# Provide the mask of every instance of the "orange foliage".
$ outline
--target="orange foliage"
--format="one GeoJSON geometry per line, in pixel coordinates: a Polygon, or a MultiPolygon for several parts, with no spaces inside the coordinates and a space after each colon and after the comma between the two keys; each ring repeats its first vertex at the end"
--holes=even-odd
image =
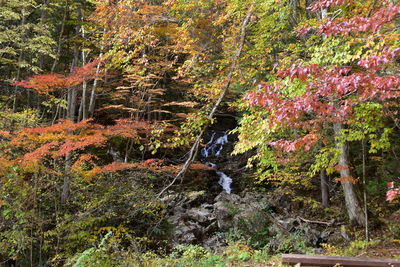
{"type": "Polygon", "coordinates": [[[121,162],[113,162],[109,164],[102,167],[96,167],[91,170],[87,171],[83,173],[84,176],[89,179],[97,175],[105,173],[111,173],[127,169],[133,168],[137,165],[134,164],[121,162]]]}
{"type": "Polygon", "coordinates": [[[65,88],[69,86],[69,84],[65,76],[60,74],[45,74],[41,75],[37,75],[32,77],[28,80],[19,81],[12,84],[22,87],[35,89],[36,92],[40,94],[47,94],[53,91],[57,90],[61,88],[65,88]]]}
{"type": "Polygon", "coordinates": [[[65,75],[52,73],[50,74],[36,75],[31,77],[27,80],[19,81],[13,83],[12,85],[16,85],[21,87],[34,89],[37,93],[42,94],[48,94],[54,91],[77,85],[81,83],[95,78],[97,64],[99,63],[99,60],[95,60],[82,67],[75,67],[72,73],[66,76],[65,75]]]}
{"type": "Polygon", "coordinates": [[[355,178],[351,176],[345,176],[347,177],[335,178],[334,181],[337,182],[346,183],[350,183],[354,184],[356,183],[358,179],[355,178]]]}
{"type": "Polygon", "coordinates": [[[134,164],[121,162],[113,162],[113,163],[106,165],[101,168],[100,168],[98,173],[105,173],[114,172],[122,170],[131,168],[135,166],[134,164]]]}
{"type": "Polygon", "coordinates": [[[8,138],[12,137],[11,136],[10,132],[6,131],[0,130],[0,137],[8,138]]]}
{"type": "Polygon", "coordinates": [[[52,142],[44,144],[35,150],[29,153],[25,154],[22,158],[23,162],[21,163],[26,164],[29,162],[35,162],[35,163],[41,160],[43,157],[48,155],[51,154],[51,149],[57,146],[58,144],[58,142],[56,141],[52,141],[52,142]]]}
{"type": "Polygon", "coordinates": [[[119,119],[121,120],[117,120],[115,125],[107,127],[107,134],[110,136],[120,136],[128,138],[133,138],[138,136],[138,134],[143,133],[149,132],[152,128],[150,124],[148,122],[142,121],[134,121],[127,119],[119,119]]]}
{"type": "Polygon", "coordinates": [[[79,172],[89,177],[97,174],[116,171],[133,167],[140,167],[140,164],[127,164],[119,162],[112,163],[103,167],[96,166],[94,160],[98,159],[95,155],[84,153],[85,149],[96,147],[104,147],[110,138],[118,136],[133,139],[144,139],[139,134],[145,134],[151,132],[153,126],[146,122],[134,121],[126,119],[118,120],[115,125],[109,126],[105,126],[95,123],[90,119],[77,123],[67,120],[63,120],[51,126],[34,128],[26,128],[13,134],[5,133],[11,140],[2,140],[6,147],[2,152],[4,156],[0,158],[0,171],[5,170],[13,163],[5,156],[9,154],[9,158],[14,158],[24,170],[30,172],[35,171],[46,162],[46,159],[52,158],[58,160],[72,152],[75,152],[73,159],[76,159],[71,168],[71,172],[79,172]],[[90,163],[94,168],[88,172],[84,172],[81,168],[84,162],[90,163]],[[17,157],[12,153],[15,151],[24,151],[25,154],[17,157]],[[77,160],[75,156],[78,156],[77,160]]]}
{"type": "Polygon", "coordinates": [[[59,149],[55,155],[57,157],[64,156],[73,151],[82,150],[89,146],[94,146],[98,147],[102,146],[107,142],[107,138],[101,131],[95,130],[94,132],[93,130],[91,135],[81,136],[77,136],[73,138],[71,138],[65,141],[59,148],[59,149]]]}
{"type": "Polygon", "coordinates": [[[0,156],[0,175],[3,175],[7,173],[9,167],[13,166],[15,163],[14,161],[9,159],[9,158],[4,156],[0,156]]]}
{"type": "Polygon", "coordinates": [[[72,169],[77,169],[85,162],[93,164],[95,164],[93,160],[94,159],[98,159],[98,157],[94,155],[90,154],[83,154],[79,156],[79,157],[75,162],[72,167],[72,169]]]}

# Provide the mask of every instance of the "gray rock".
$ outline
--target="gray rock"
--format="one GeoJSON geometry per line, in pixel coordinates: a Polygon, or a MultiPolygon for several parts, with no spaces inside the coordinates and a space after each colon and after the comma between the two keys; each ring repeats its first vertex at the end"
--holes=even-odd
{"type": "Polygon", "coordinates": [[[214,217],[211,212],[210,210],[203,208],[199,207],[201,208],[193,208],[189,210],[186,212],[189,218],[197,222],[202,223],[209,221],[211,221],[214,217]]]}
{"type": "Polygon", "coordinates": [[[226,202],[235,203],[239,203],[241,199],[240,196],[239,196],[235,194],[229,194],[225,192],[221,192],[214,200],[216,202],[222,201],[226,202]]]}
{"type": "Polygon", "coordinates": [[[233,216],[232,211],[228,206],[228,202],[226,202],[219,201],[214,204],[214,209],[213,214],[217,221],[218,228],[222,230],[227,230],[233,226],[233,222],[232,220],[233,216]]]}
{"type": "Polygon", "coordinates": [[[203,227],[198,224],[194,222],[187,222],[184,224],[180,224],[176,226],[176,229],[174,233],[173,239],[175,244],[193,244],[198,242],[200,236],[201,237],[202,236],[204,231],[204,227],[203,227]]]}

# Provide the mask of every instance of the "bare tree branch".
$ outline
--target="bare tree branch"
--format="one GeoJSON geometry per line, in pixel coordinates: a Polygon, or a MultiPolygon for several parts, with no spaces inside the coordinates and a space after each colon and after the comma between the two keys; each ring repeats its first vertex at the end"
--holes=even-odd
{"type": "MultiPolygon", "coordinates": [[[[244,19],[241,27],[240,38],[238,42],[238,48],[236,52],[233,57],[231,66],[226,81],[226,83],[219,97],[208,115],[208,119],[211,120],[226,94],[231,84],[234,73],[237,68],[239,58],[242,52],[245,40],[246,34],[246,29],[250,19],[255,9],[255,4],[251,5],[245,18],[244,19]]],[[[194,160],[197,154],[201,139],[207,127],[207,124],[198,135],[192,147],[189,152],[189,156],[181,169],[170,184],[161,191],[158,195],[158,198],[173,185],[178,179],[182,180],[186,173],[188,169],[194,160]]]]}

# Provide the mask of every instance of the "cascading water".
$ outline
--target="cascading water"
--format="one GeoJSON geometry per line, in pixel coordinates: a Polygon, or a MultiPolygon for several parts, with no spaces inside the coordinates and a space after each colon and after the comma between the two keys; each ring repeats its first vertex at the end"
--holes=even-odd
{"type": "Polygon", "coordinates": [[[228,143],[228,136],[224,131],[222,136],[216,138],[217,134],[216,132],[213,132],[209,141],[206,145],[201,151],[201,155],[205,164],[206,165],[215,169],[216,169],[216,174],[217,174],[219,178],[219,182],[218,182],[222,187],[225,192],[229,194],[231,193],[231,186],[232,180],[229,176],[224,173],[220,171],[218,171],[218,167],[216,164],[209,162],[205,162],[206,160],[205,159],[211,156],[216,156],[216,157],[220,156],[221,151],[222,152],[224,144],[228,143]]]}

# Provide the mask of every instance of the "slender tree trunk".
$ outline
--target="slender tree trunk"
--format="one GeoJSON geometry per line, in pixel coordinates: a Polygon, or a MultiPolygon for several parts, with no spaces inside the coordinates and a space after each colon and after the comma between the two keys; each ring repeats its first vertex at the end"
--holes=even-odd
{"type": "Polygon", "coordinates": [[[69,1],[66,1],[61,26],[57,47],[56,57],[51,68],[51,72],[54,72],[57,64],[59,60],[61,54],[62,38],[64,31],[67,15],[69,7],[68,2],[69,1]]]}
{"type": "Polygon", "coordinates": [[[59,117],[60,108],[60,104],[58,104],[56,108],[56,110],[52,121],[52,125],[56,122],[57,118],[58,117],[59,117]]]}
{"type": "MultiPolygon", "coordinates": [[[[86,99],[87,86],[87,82],[85,79],[82,84],[82,95],[81,102],[78,114],[78,121],[87,119],[86,99]]],[[[86,63],[86,58],[87,54],[84,49],[84,47],[82,47],[82,65],[83,67],[86,63]]],[[[83,16],[82,13],[81,8],[78,8],[78,15],[79,17],[83,24],[83,16]]],[[[85,40],[85,30],[83,25],[81,27],[81,35],[83,40],[85,40]]]]}
{"type": "MultiPolygon", "coordinates": [[[[339,163],[342,188],[343,188],[345,198],[345,202],[350,222],[357,225],[365,226],[365,215],[356,194],[356,192],[354,184],[348,181],[351,176],[349,167],[348,150],[348,146],[346,142],[341,142],[337,140],[336,146],[340,152],[339,163]]],[[[334,128],[335,136],[339,139],[342,134],[342,130],[343,128],[342,124],[337,122],[338,123],[334,123],[334,128]]]]}
{"type": "MultiPolygon", "coordinates": [[[[88,116],[91,117],[93,116],[95,108],[96,89],[97,88],[98,80],[97,76],[98,76],[100,72],[100,68],[101,64],[100,61],[97,65],[96,70],[96,76],[94,80],[91,92],[89,105],[88,116]]],[[[101,58],[103,55],[103,53],[101,52],[99,57],[101,58]]]]}
{"type": "MultiPolygon", "coordinates": [[[[43,0],[43,5],[42,3],[41,11],[40,24],[43,26],[45,26],[47,14],[48,2],[48,0],[43,0]]],[[[44,63],[44,54],[41,54],[40,57],[39,64],[39,68],[42,69],[43,69],[44,63]]],[[[29,94],[29,91],[28,92],[29,94]]]]}
{"type": "MultiPolygon", "coordinates": [[[[68,107],[66,108],[61,108],[61,112],[60,110],[59,115],[58,119],[63,119],[67,118],[68,107]]],[[[62,99],[68,103],[67,100],[68,102],[68,89],[67,91],[62,97],[62,99]]]]}
{"type": "Polygon", "coordinates": [[[320,184],[321,190],[322,204],[325,208],[329,207],[329,194],[328,181],[325,168],[324,169],[320,171],[320,184]]]}
{"type": "MultiPolygon", "coordinates": [[[[61,203],[65,203],[68,198],[69,194],[69,189],[70,179],[69,172],[71,167],[72,153],[73,152],[70,152],[66,155],[65,160],[65,169],[62,189],[61,198],[61,203]]],[[[75,116],[76,104],[77,94],[75,86],[68,88],[67,97],[67,118],[71,120],[71,121],[75,121],[75,116]]],[[[70,72],[72,72],[74,67],[77,66],[79,58],[79,51],[76,44],[74,46],[74,58],[72,63],[70,72]]],[[[77,34],[79,32],[79,28],[77,25],[76,30],[77,34]]]]}
{"type": "MultiPolygon", "coordinates": [[[[75,121],[75,117],[76,105],[77,96],[76,87],[74,86],[68,88],[68,98],[67,96],[68,105],[67,118],[73,121],[75,121]]],[[[79,51],[76,45],[75,44],[74,51],[74,57],[73,62],[71,68],[71,72],[72,72],[74,67],[77,66],[79,55],[79,51]]]]}
{"type": "MultiPolygon", "coordinates": [[[[91,117],[92,117],[94,113],[95,107],[96,90],[98,82],[98,76],[100,72],[101,62],[99,61],[96,68],[96,75],[93,84],[91,92],[89,105],[88,116],[91,117]]],[[[99,60],[101,60],[103,56],[104,43],[104,39],[103,38],[100,48],[99,60]]],[[[103,36],[106,32],[106,31],[104,28],[103,32],[103,36]]]]}
{"type": "MultiPolygon", "coordinates": [[[[17,108],[17,102],[18,86],[16,85],[14,87],[13,100],[13,104],[12,108],[14,114],[15,113],[17,108]]],[[[19,66],[18,66],[16,78],[16,80],[17,82],[20,78],[20,73],[21,71],[19,66]]],[[[19,65],[22,60],[22,51],[19,57],[18,64],[19,65]]]]}
{"type": "Polygon", "coordinates": [[[69,190],[70,178],[69,173],[71,166],[72,152],[70,152],[66,155],[65,160],[65,167],[63,184],[61,196],[61,202],[64,203],[65,203],[69,196],[69,190]]]}
{"type": "Polygon", "coordinates": [[[362,171],[363,177],[363,190],[364,204],[365,224],[365,240],[368,241],[369,241],[369,233],[368,214],[367,200],[366,181],[366,150],[365,137],[362,141],[363,165],[362,171]]]}
{"type": "MultiPolygon", "coordinates": [[[[81,102],[79,107],[78,116],[78,121],[84,120],[87,119],[86,99],[87,86],[87,82],[85,80],[82,84],[82,95],[81,102]]],[[[86,53],[82,52],[83,56],[83,64],[85,64],[86,57],[83,55],[86,53]]]]}
{"type": "MultiPolygon", "coordinates": [[[[23,55],[24,49],[22,48],[23,46],[23,44],[21,44],[20,55],[19,53],[17,71],[16,77],[16,81],[18,81],[20,79],[21,73],[21,64],[23,59],[23,55]]],[[[14,87],[13,102],[13,104],[12,109],[15,114],[17,107],[17,101],[18,87],[16,84],[14,87]]],[[[22,16],[21,25],[22,27],[25,23],[26,19],[25,13],[25,9],[22,9],[22,16]]]]}

